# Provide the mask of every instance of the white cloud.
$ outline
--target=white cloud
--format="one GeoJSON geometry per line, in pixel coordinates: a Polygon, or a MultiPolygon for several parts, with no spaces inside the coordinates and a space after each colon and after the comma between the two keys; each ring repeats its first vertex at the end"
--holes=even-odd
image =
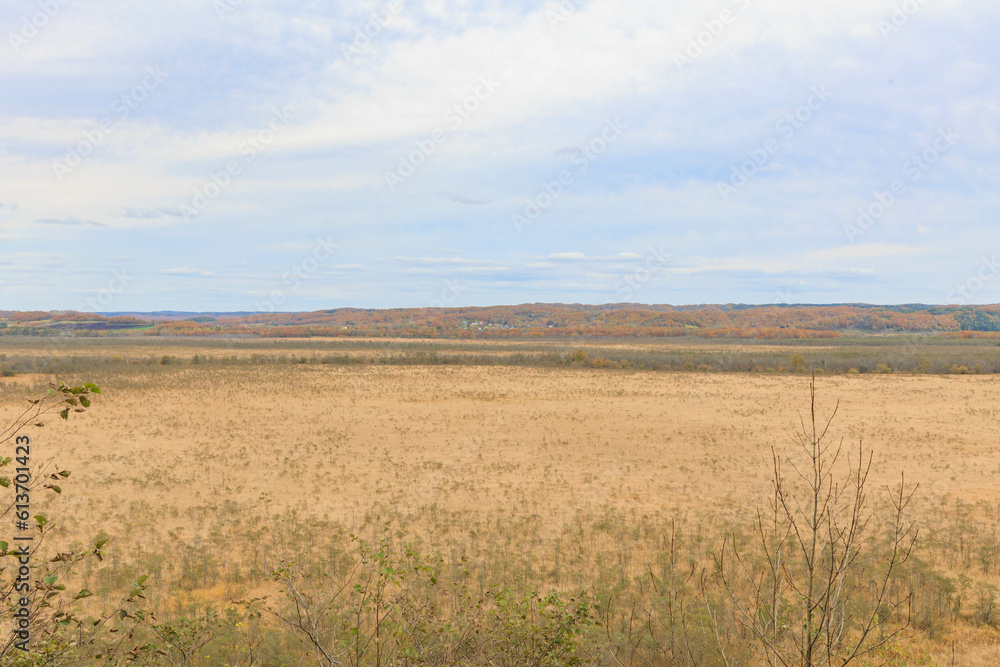
{"type": "Polygon", "coordinates": [[[862,259],[911,256],[928,252],[930,248],[909,246],[901,244],[871,243],[869,244],[848,245],[809,253],[805,255],[807,259],[819,261],[845,259],[862,259]]]}
{"type": "MultiPolygon", "coordinates": [[[[992,37],[1000,17],[992,0],[941,0],[927,4],[888,40],[876,29],[898,0],[846,0],[832,4],[753,0],[745,10],[730,0],[694,3],[677,0],[588,0],[555,27],[546,20],[547,4],[445,0],[407,6],[355,63],[339,51],[379,2],[333,8],[327,3],[243,2],[220,23],[211,4],[198,0],[66,3],[45,29],[18,53],[0,60],[0,89],[8,91],[0,116],[0,233],[5,257],[52,243],[70,268],[86,266],[93,255],[128,256],[145,265],[255,266],[255,274],[229,284],[239,294],[280,282],[292,253],[311,253],[307,239],[334,234],[340,263],[317,273],[308,293],[390,299],[400,272],[414,269],[406,288],[433,294],[441,275],[462,272],[485,287],[468,291],[487,302],[524,301],[541,294],[532,272],[561,277],[553,292],[587,289],[584,271],[640,264],[651,247],[667,247],[679,267],[667,269],[673,276],[698,276],[686,296],[728,301],[739,284],[712,283],[707,274],[761,273],[766,281],[801,272],[823,272],[837,301],[857,299],[860,281],[893,278],[933,299],[948,292],[936,276],[965,273],[970,248],[995,245],[997,113],[1000,84],[990,74],[999,55],[992,37]],[[924,149],[938,127],[953,125],[966,137],[905,193],[860,245],[845,246],[842,230],[872,193],[899,178],[902,161],[924,149]],[[775,132],[775,122],[804,103],[810,87],[823,84],[834,96],[800,130],[725,203],[714,186],[775,132]],[[136,84],[146,66],[162,66],[170,76],[60,183],[51,166],[110,114],[111,104],[136,84]],[[244,158],[239,146],[265,129],[273,109],[295,105],[295,121],[247,161],[202,214],[186,222],[177,210],[233,160],[244,158]],[[564,170],[574,179],[520,237],[508,226],[508,218],[564,170]],[[383,176],[442,126],[449,133],[397,192],[387,189],[383,176]],[[725,7],[738,18],[680,73],[673,59],[725,7]],[[620,140],[579,171],[572,151],[587,148],[610,117],[630,125],[620,140]],[[492,77],[500,85],[452,128],[445,114],[475,91],[481,77],[492,77]],[[168,229],[218,257],[175,256],[160,235],[168,229]]],[[[154,270],[147,294],[167,293],[177,284],[154,270]]],[[[0,10],[8,25],[19,25],[22,9],[0,10]]],[[[46,289],[34,277],[16,297],[46,289]]],[[[180,266],[172,275],[212,275],[180,266]]]]}
{"type": "Polygon", "coordinates": [[[200,276],[214,276],[212,272],[184,267],[179,267],[177,268],[165,269],[160,272],[169,275],[200,276]]]}
{"type": "Polygon", "coordinates": [[[477,260],[461,258],[406,257],[398,256],[392,258],[392,261],[411,264],[444,265],[489,265],[498,263],[490,260],[477,260]]]}

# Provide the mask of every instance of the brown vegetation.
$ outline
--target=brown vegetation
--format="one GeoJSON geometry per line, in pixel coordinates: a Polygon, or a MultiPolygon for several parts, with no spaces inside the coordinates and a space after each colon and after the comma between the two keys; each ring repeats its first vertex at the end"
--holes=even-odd
{"type": "MultiPolygon", "coordinates": [[[[776,540],[792,550],[789,498],[800,497],[787,457],[798,463],[794,440],[800,410],[810,425],[806,376],[617,370],[583,362],[612,355],[578,343],[584,357],[557,366],[325,363],[312,351],[205,346],[123,347],[110,344],[64,351],[105,390],[95,411],[74,422],[51,424],[35,435],[40,456],[74,472],[62,495],[46,496],[40,510],[55,520],[48,544],[82,551],[96,538],[108,538],[104,561],[82,560],[72,585],[94,591],[87,612],[126,608],[123,630],[160,651],[144,664],[554,664],[762,665],[761,636],[775,637],[755,591],[781,589],[789,602],[781,613],[800,614],[796,594],[810,578],[808,565],[771,566],[776,540]],[[252,361],[253,354],[306,358],[306,363],[252,361]],[[125,600],[143,574],[146,599],[125,600]],[[775,488],[775,454],[782,463],[775,488]]],[[[1000,380],[990,375],[953,377],[888,374],[818,379],[818,414],[841,408],[826,437],[845,440],[844,455],[821,472],[846,483],[846,522],[821,519],[807,531],[825,543],[817,552],[853,558],[832,580],[859,591],[849,605],[806,596],[831,614],[807,614],[804,636],[795,620],[780,653],[803,665],[793,637],[822,638],[846,612],[868,624],[844,631],[840,643],[868,642],[855,664],[986,666],[1000,660],[995,603],[1000,574],[997,417],[1000,380]],[[889,572],[883,559],[895,543],[908,550],[907,516],[921,536],[889,572]],[[897,522],[890,496],[902,510],[913,480],[921,486],[897,522]],[[838,527],[854,525],[857,540],[844,542],[838,527]],[[856,459],[861,440],[874,458],[856,459]]],[[[46,387],[49,376],[26,374],[0,381],[0,405],[7,413],[46,387]]],[[[8,357],[47,359],[47,348],[7,347],[8,357]]]]}

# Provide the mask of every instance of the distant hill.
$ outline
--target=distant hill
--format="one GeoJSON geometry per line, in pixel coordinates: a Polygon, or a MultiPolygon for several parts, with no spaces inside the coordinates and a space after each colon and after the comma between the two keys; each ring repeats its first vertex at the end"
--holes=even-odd
{"type": "Polygon", "coordinates": [[[507,306],[450,308],[370,309],[344,308],[298,313],[208,313],[165,311],[150,313],[0,312],[0,334],[53,335],[72,333],[76,335],[187,335],[194,336],[236,334],[270,337],[438,337],[461,338],[532,338],[576,335],[618,337],[653,336],[696,336],[714,338],[819,338],[853,334],[912,332],[983,336],[1000,333],[1000,305],[968,306],[836,304],[828,305],[758,305],[736,304],[679,306],[624,303],[599,305],[537,303],[507,306]]]}

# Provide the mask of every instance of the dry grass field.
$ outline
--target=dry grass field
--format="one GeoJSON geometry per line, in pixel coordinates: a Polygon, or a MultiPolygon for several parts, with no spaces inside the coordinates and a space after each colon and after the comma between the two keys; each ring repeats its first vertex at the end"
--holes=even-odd
{"type": "MultiPolygon", "coordinates": [[[[149,572],[149,603],[161,616],[199,613],[276,590],[268,572],[287,550],[308,556],[328,540],[354,534],[375,540],[385,524],[394,540],[467,566],[485,582],[510,578],[557,591],[601,588],[611,579],[637,581],[660,559],[668,526],[681,526],[686,559],[708,564],[728,530],[748,523],[771,494],[772,448],[781,456],[794,453],[793,436],[809,410],[808,376],[787,374],[653,372],[566,367],[190,363],[190,357],[248,356],[261,350],[163,345],[154,354],[180,357],[186,363],[126,365],[150,355],[149,349],[106,340],[81,352],[125,361],[126,367],[93,368],[65,381],[96,381],[105,391],[88,413],[68,421],[54,420],[34,434],[36,460],[51,459],[74,473],[61,496],[45,495],[42,509],[56,524],[49,544],[85,543],[98,533],[111,537],[105,561],[89,563],[78,571],[99,604],[111,604],[137,575],[149,572]]],[[[830,433],[850,447],[874,450],[869,496],[877,506],[905,472],[906,484],[919,484],[910,512],[921,532],[916,553],[935,573],[956,583],[937,620],[905,634],[904,651],[866,664],[1000,665],[1000,637],[992,611],[976,608],[1000,581],[1000,506],[1000,375],[820,375],[817,384],[819,413],[826,416],[840,402],[830,433]]],[[[24,398],[40,394],[54,377],[30,374],[0,379],[0,412],[8,422],[24,398]]],[[[197,654],[187,664],[225,664],[197,654]]],[[[52,353],[24,346],[13,351],[21,355],[52,353]]]]}

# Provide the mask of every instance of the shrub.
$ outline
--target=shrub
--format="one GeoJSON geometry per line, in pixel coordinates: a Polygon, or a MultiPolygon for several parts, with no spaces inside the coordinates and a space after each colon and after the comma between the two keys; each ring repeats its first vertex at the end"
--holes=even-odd
{"type": "Polygon", "coordinates": [[[842,443],[828,434],[837,409],[824,421],[817,417],[814,376],[810,385],[810,419],[804,420],[796,439],[797,460],[772,452],[774,472],[771,501],[757,512],[749,543],[735,532],[727,536],[715,558],[715,571],[727,599],[732,621],[755,645],[752,652],[763,656],[767,665],[848,665],[897,641],[912,622],[908,597],[893,594],[893,576],[906,567],[917,538],[915,523],[908,518],[908,507],[916,489],[903,484],[889,490],[885,510],[886,523],[876,529],[876,508],[871,505],[867,489],[874,456],[859,444],[856,453],[845,453],[842,443]],[[837,463],[846,458],[847,475],[838,480],[837,463]],[[882,545],[872,538],[884,530],[882,545]],[[878,569],[869,574],[870,563],[879,563],[878,569]],[[796,473],[788,477],[786,467],[796,473]]]}
{"type": "MultiPolygon", "coordinates": [[[[0,556],[8,556],[0,561],[0,618],[5,622],[0,641],[0,665],[43,665],[66,664],[68,655],[80,646],[92,646],[102,641],[107,630],[131,635],[131,615],[125,608],[143,596],[146,577],[141,577],[134,583],[132,592],[118,607],[96,619],[85,619],[81,602],[95,594],[73,584],[74,568],[93,559],[104,560],[103,551],[108,539],[98,538],[89,546],[76,545],[54,558],[21,560],[18,549],[5,541],[0,541],[0,556]],[[17,617],[21,628],[31,628],[30,646],[26,630],[15,631],[9,620],[17,617]],[[19,587],[24,578],[35,584],[25,589],[19,587]]],[[[46,396],[28,400],[30,406],[5,428],[0,424],[0,444],[5,452],[11,447],[13,456],[0,457],[0,468],[12,468],[15,461],[17,476],[13,479],[1,477],[0,485],[6,489],[0,502],[0,519],[17,518],[19,532],[31,531],[39,544],[52,532],[53,524],[44,514],[35,515],[33,521],[27,518],[28,511],[18,506],[29,492],[39,496],[45,488],[59,495],[71,472],[58,469],[32,471],[28,468],[32,444],[26,429],[45,426],[41,419],[57,415],[67,421],[70,414],[86,412],[101,389],[91,382],[78,387],[51,383],[46,396]]],[[[123,642],[111,642],[118,645],[106,649],[107,664],[121,664],[115,655],[123,642]]],[[[34,546],[30,554],[38,555],[34,546]]]]}
{"type": "Polygon", "coordinates": [[[790,367],[793,372],[801,373],[807,371],[807,363],[805,357],[797,353],[792,355],[790,362],[790,367]]]}
{"type": "Polygon", "coordinates": [[[975,612],[977,620],[985,624],[989,625],[994,618],[996,610],[996,597],[998,589],[996,585],[981,582],[977,584],[976,591],[977,595],[975,612]]]}

